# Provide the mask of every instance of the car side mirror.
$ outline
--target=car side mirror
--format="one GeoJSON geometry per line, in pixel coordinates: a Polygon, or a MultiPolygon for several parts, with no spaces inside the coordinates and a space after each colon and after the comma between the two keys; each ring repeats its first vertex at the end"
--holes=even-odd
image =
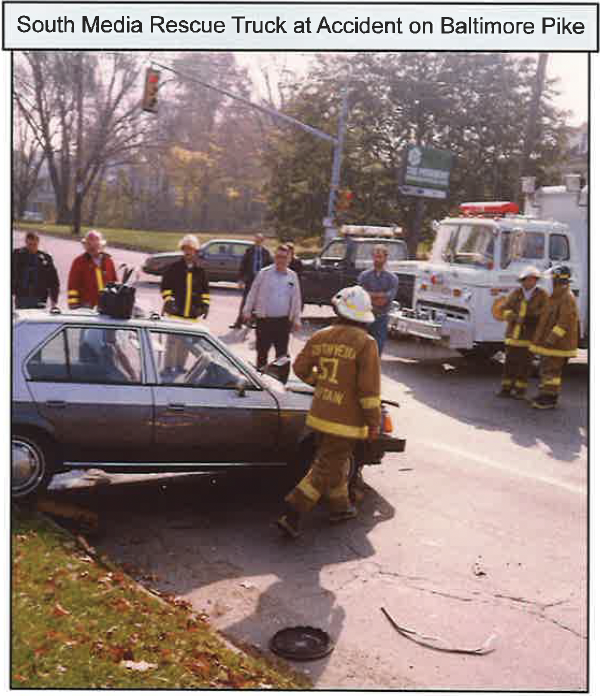
{"type": "Polygon", "coordinates": [[[246,391],[249,386],[249,382],[245,379],[241,379],[237,382],[236,386],[236,390],[239,397],[241,398],[246,396],[246,391]]]}

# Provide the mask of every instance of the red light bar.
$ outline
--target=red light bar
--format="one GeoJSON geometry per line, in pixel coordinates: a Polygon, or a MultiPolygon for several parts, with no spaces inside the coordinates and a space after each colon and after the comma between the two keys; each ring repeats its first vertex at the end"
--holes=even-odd
{"type": "Polygon", "coordinates": [[[520,212],[517,204],[509,201],[493,201],[491,202],[474,202],[464,203],[459,206],[462,213],[474,215],[503,215],[511,213],[516,214],[520,212]]]}

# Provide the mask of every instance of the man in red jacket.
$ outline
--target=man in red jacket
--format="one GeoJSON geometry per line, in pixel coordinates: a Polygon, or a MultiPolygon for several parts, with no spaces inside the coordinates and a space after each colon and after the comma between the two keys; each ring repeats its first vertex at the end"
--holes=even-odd
{"type": "Polygon", "coordinates": [[[70,271],[68,281],[68,304],[70,309],[81,307],[88,307],[92,308],[97,306],[100,292],[108,283],[117,281],[116,271],[111,256],[103,251],[106,243],[101,233],[96,230],[89,230],[82,242],[85,248],[85,252],[74,259],[70,271]]]}

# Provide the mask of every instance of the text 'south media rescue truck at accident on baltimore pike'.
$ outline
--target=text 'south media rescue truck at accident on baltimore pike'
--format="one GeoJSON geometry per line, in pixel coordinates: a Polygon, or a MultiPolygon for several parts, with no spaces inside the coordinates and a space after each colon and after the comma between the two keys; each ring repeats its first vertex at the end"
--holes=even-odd
{"type": "MultiPolygon", "coordinates": [[[[543,272],[556,265],[568,265],[572,275],[572,289],[578,301],[580,321],[580,347],[587,347],[588,323],[588,186],[581,188],[579,175],[566,175],[566,185],[539,188],[526,194],[525,214],[519,216],[516,204],[508,202],[464,203],[461,207],[462,216],[447,218],[436,224],[436,235],[429,260],[403,262],[401,271],[405,274],[413,273],[415,278],[412,306],[399,309],[390,314],[390,332],[397,336],[407,335],[429,340],[443,347],[467,354],[477,353],[490,356],[503,347],[505,324],[493,318],[493,306],[517,287],[519,274],[527,266],[533,265],[543,272]]],[[[539,284],[551,292],[551,278],[546,272],[539,284]]]]}

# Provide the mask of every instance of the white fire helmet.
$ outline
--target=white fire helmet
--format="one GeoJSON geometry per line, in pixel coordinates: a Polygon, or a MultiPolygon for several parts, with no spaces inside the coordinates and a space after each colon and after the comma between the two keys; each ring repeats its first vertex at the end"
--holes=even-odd
{"type": "Polygon", "coordinates": [[[187,234],[181,239],[179,243],[179,249],[183,249],[184,246],[189,246],[197,251],[200,247],[198,239],[195,235],[191,234],[187,234]]]}
{"type": "Polygon", "coordinates": [[[338,292],[332,299],[332,303],[337,313],[341,316],[352,321],[368,324],[372,323],[375,319],[372,309],[372,304],[369,294],[359,285],[345,288],[338,292]]]}
{"type": "Polygon", "coordinates": [[[539,279],[541,276],[539,269],[532,265],[528,265],[520,273],[518,277],[519,281],[521,281],[528,277],[533,276],[539,279]]]}

